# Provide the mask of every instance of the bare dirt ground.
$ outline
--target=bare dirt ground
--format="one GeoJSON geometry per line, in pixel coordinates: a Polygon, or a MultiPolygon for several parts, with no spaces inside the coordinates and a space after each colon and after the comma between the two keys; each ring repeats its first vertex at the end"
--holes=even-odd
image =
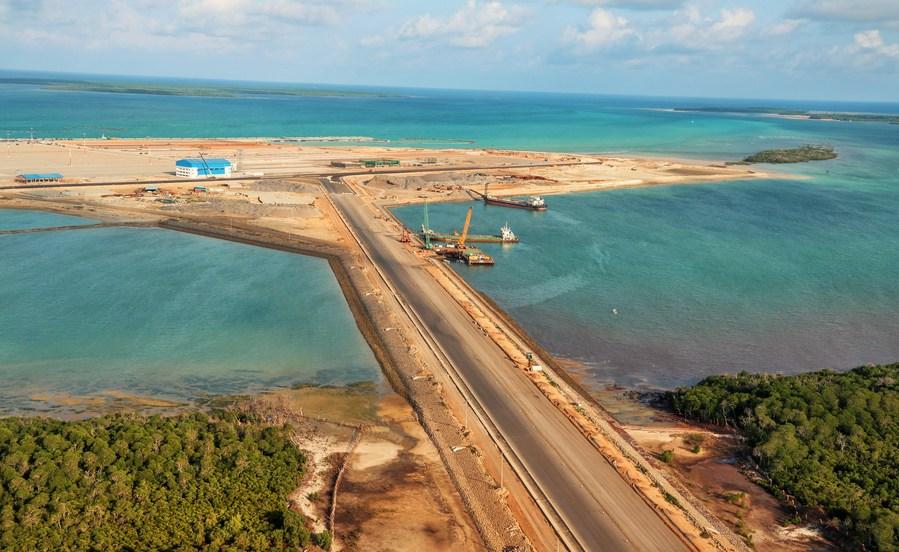
{"type": "Polygon", "coordinates": [[[248,408],[271,418],[273,422],[287,421],[295,428],[295,441],[308,457],[307,479],[291,497],[291,503],[311,520],[316,531],[328,529],[336,536],[334,550],[397,551],[418,551],[483,550],[483,545],[433,445],[419,424],[410,406],[399,396],[365,385],[346,388],[321,388],[281,389],[256,397],[248,408]],[[346,467],[337,489],[334,525],[330,526],[329,518],[337,472],[344,463],[346,467]]]}
{"type": "Polygon", "coordinates": [[[388,426],[366,432],[350,462],[341,487],[336,525],[347,549],[363,551],[418,550],[484,550],[479,537],[470,523],[462,503],[442,466],[441,459],[405,402],[394,395],[381,403],[379,413],[388,426]]]}
{"type": "Polygon", "coordinates": [[[728,166],[702,161],[597,157],[576,157],[576,164],[570,166],[568,158],[555,160],[557,164],[541,166],[450,171],[433,173],[357,175],[346,177],[375,199],[395,204],[416,203],[426,199],[432,201],[466,201],[481,193],[502,196],[550,195],[555,194],[661,185],[685,184],[712,181],[725,181],[761,178],[795,178],[791,176],[763,172],[742,166],[728,166]]]}
{"type": "Polygon", "coordinates": [[[369,170],[361,167],[341,168],[332,166],[331,161],[357,162],[366,159],[394,159],[400,161],[402,168],[474,167],[484,165],[499,166],[542,162],[546,159],[572,159],[558,154],[534,155],[515,152],[488,152],[484,150],[430,150],[415,148],[389,148],[358,145],[326,146],[303,143],[275,143],[261,139],[182,140],[152,139],[139,140],[117,139],[113,140],[74,140],[16,141],[0,143],[0,184],[11,184],[16,174],[28,172],[58,172],[64,175],[64,182],[138,181],[174,178],[176,160],[187,157],[224,157],[232,162],[235,176],[276,176],[369,170]]]}
{"type": "Polygon", "coordinates": [[[657,421],[623,426],[628,434],[643,448],[658,457],[664,451],[671,451],[672,457],[665,470],[678,479],[720,519],[727,523],[756,550],[763,552],[787,551],[794,552],[834,550],[814,529],[807,527],[785,527],[784,522],[790,514],[776,499],[742,472],[738,464],[739,443],[735,435],[715,433],[707,429],[675,421],[653,410],[632,401],[634,405],[629,411],[646,410],[656,413],[657,421]]]}

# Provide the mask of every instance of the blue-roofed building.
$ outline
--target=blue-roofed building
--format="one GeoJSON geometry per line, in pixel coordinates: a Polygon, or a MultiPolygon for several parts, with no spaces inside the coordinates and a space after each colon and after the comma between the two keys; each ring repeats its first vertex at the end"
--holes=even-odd
{"type": "Polygon", "coordinates": [[[17,175],[15,179],[17,182],[26,183],[34,183],[57,182],[63,178],[62,174],[54,172],[55,173],[25,173],[17,175]]]}
{"type": "Polygon", "coordinates": [[[226,159],[220,158],[187,158],[176,161],[176,176],[190,178],[207,178],[219,176],[227,177],[231,175],[232,163],[226,159]]]}

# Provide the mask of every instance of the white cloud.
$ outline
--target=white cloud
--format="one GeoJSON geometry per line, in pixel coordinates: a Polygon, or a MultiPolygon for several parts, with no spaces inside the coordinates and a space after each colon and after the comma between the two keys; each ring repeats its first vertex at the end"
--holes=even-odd
{"type": "Polygon", "coordinates": [[[885,22],[890,21],[899,22],[899,3],[895,0],[804,0],[792,13],[798,17],[818,20],[852,22],[885,22]]]}
{"type": "Polygon", "coordinates": [[[669,29],[654,33],[651,41],[654,47],[675,47],[690,50],[713,50],[737,41],[747,33],[755,22],[755,15],[753,11],[747,8],[722,9],[717,18],[702,16],[696,7],[691,7],[676,13],[669,29]]]}
{"type": "Polygon", "coordinates": [[[674,9],[679,7],[684,4],[685,0],[571,0],[577,4],[587,6],[599,6],[638,10],[655,10],[674,9]]]}
{"type": "Polygon", "coordinates": [[[725,9],[721,11],[721,18],[712,25],[710,29],[710,34],[722,41],[730,41],[741,37],[746,30],[755,22],[755,15],[752,10],[744,8],[737,8],[735,9],[725,9]]]}
{"type": "Polygon", "coordinates": [[[631,28],[627,19],[613,14],[601,8],[597,8],[591,12],[586,26],[578,27],[569,27],[564,30],[562,35],[563,41],[576,45],[579,49],[590,51],[609,46],[636,35],[635,31],[631,28]]]}
{"type": "Polygon", "coordinates": [[[894,43],[890,44],[885,42],[879,30],[868,30],[854,34],[854,41],[853,50],[857,52],[872,54],[889,58],[899,60],[899,43],[894,43]]]}
{"type": "Polygon", "coordinates": [[[410,40],[432,39],[445,41],[455,46],[466,48],[479,48],[487,46],[500,37],[514,33],[520,28],[523,16],[523,10],[517,6],[506,7],[502,2],[496,0],[480,3],[476,0],[468,0],[459,10],[446,17],[437,17],[427,14],[416,17],[405,22],[398,31],[399,38],[410,40]]]}
{"type": "Polygon", "coordinates": [[[175,1],[145,0],[96,0],[73,3],[60,0],[35,0],[27,2],[0,1],[0,31],[14,30],[18,38],[35,42],[48,41],[85,48],[101,48],[111,46],[131,48],[177,49],[217,51],[234,51],[246,49],[253,43],[293,43],[298,36],[297,26],[336,26],[354,11],[364,8],[372,0],[179,0],[175,1]],[[13,19],[29,23],[14,29],[10,23],[13,19]]]}
{"type": "Polygon", "coordinates": [[[800,19],[785,19],[776,23],[767,29],[767,34],[775,36],[778,36],[790,34],[802,25],[804,21],[800,19]]]}

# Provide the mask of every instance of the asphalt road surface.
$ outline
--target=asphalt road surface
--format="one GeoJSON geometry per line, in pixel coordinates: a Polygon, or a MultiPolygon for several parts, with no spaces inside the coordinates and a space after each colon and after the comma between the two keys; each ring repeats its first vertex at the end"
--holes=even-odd
{"type": "Polygon", "coordinates": [[[393,237],[386,234],[359,197],[351,194],[333,194],[332,199],[354,229],[369,253],[397,291],[416,312],[434,338],[438,341],[500,431],[583,548],[590,551],[645,551],[676,552],[689,550],[686,546],[573,425],[508,359],[497,346],[476,327],[470,318],[434,279],[424,272],[420,261],[409,255],[393,237]]]}

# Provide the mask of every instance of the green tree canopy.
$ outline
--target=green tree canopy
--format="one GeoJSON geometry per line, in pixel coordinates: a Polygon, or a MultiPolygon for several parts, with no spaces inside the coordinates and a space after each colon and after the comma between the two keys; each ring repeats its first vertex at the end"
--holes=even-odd
{"type": "Polygon", "coordinates": [[[671,394],[674,410],[688,418],[737,428],[746,438],[753,457],[770,480],[773,491],[793,497],[802,505],[823,510],[838,521],[853,546],[870,550],[899,551],[899,364],[885,366],[866,366],[842,373],[825,371],[789,376],[742,373],[736,376],[711,376],[693,387],[679,389],[671,394]]]}

